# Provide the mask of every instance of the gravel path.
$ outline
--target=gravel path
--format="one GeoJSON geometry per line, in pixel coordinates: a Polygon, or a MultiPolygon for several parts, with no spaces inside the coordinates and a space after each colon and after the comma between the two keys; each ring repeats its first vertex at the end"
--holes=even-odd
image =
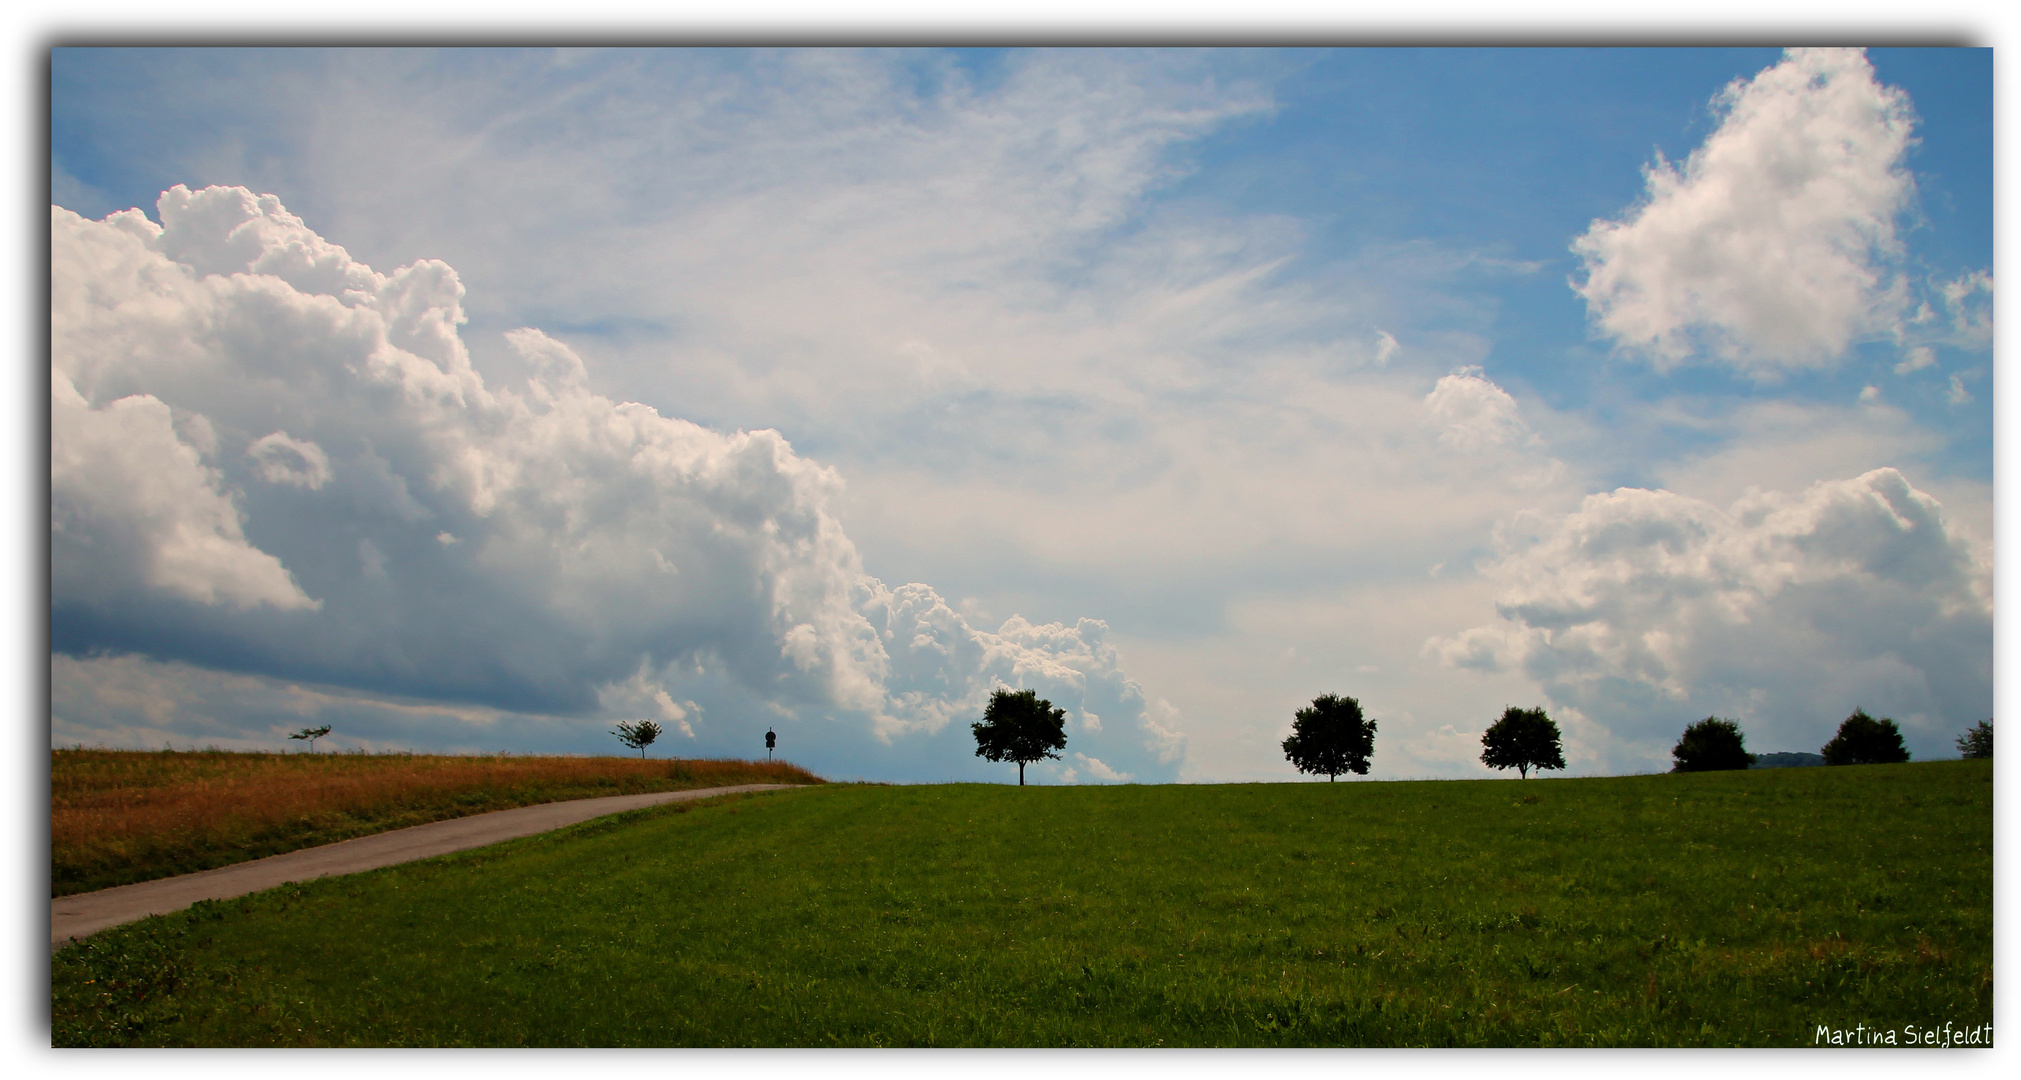
{"type": "Polygon", "coordinates": [[[231,899],[291,882],[364,871],[534,835],[603,816],[639,808],[734,793],[773,790],[796,785],[754,784],[553,802],[441,821],[309,848],[206,871],[52,899],[52,949],[115,925],[183,909],[198,901],[231,899]]]}

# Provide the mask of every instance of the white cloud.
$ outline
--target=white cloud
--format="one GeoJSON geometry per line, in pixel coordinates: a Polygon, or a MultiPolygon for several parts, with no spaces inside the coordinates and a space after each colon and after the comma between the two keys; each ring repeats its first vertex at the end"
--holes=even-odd
{"type": "Polygon", "coordinates": [[[285,432],[277,431],[255,440],[248,448],[247,454],[256,464],[260,476],[267,481],[315,490],[320,488],[331,478],[328,456],[315,443],[291,438],[285,432]]]}
{"type": "Polygon", "coordinates": [[[1131,774],[1113,769],[1099,759],[1075,751],[1070,758],[1080,763],[1078,769],[1067,769],[1068,772],[1087,776],[1098,782],[1109,783],[1129,783],[1134,779],[1131,774]]]}
{"type": "Polygon", "coordinates": [[[1574,244],[1587,276],[1574,287],[1586,298],[1595,327],[1627,349],[1646,355],[1661,368],[1703,357],[1722,359],[1758,377],[1831,363],[1857,339],[1899,331],[1907,294],[1894,268],[1901,252],[1895,222],[1914,197],[1914,183],[1903,162],[1915,120],[1908,97],[1900,90],[1879,84],[1862,52],[1849,49],[1791,49],[1780,63],[1749,80],[1732,82],[1715,100],[1721,124],[1680,168],[1660,158],[1646,169],[1646,199],[1622,220],[1598,220],[1574,244]]]}
{"type": "Polygon", "coordinates": [[[1526,423],[1513,396],[1485,376],[1479,366],[1465,366],[1438,380],[1423,402],[1439,429],[1439,444],[1474,458],[1484,473],[1491,473],[1516,488],[1533,491],[1562,480],[1565,471],[1562,461],[1541,455],[1543,441],[1526,423]],[[1497,459],[1492,467],[1482,459],[1497,459]]]}
{"type": "Polygon", "coordinates": [[[1897,375],[1905,375],[1934,365],[1936,361],[1933,348],[1926,346],[1916,346],[1907,350],[1904,355],[1904,360],[1895,365],[1894,370],[1897,375]]]}
{"type": "Polygon", "coordinates": [[[1429,640],[1426,650],[1454,667],[1521,670],[1545,686],[1555,704],[1584,718],[1585,751],[1613,769],[1656,765],[1682,720],[1714,713],[1736,717],[1776,749],[1810,749],[1856,706],[1893,714],[1927,748],[1945,731],[1991,708],[1991,549],[1947,517],[1941,506],[1892,468],[1818,485],[1798,496],[1752,491],[1727,509],[1666,491],[1627,489],[1591,496],[1572,515],[1509,529],[1501,558],[1487,573],[1498,585],[1497,622],[1429,640]]]}
{"type": "Polygon", "coordinates": [[[642,658],[639,668],[623,681],[607,684],[597,688],[598,704],[606,714],[650,714],[639,718],[648,719],[655,717],[666,722],[666,726],[692,740],[696,734],[688,719],[690,714],[701,710],[693,700],[677,702],[664,685],[654,678],[649,659],[642,658]]]}
{"type": "Polygon", "coordinates": [[[169,405],[147,394],[120,397],[94,409],[62,371],[51,372],[51,585],[58,596],[112,604],[124,590],[153,588],[199,604],[247,608],[262,605],[283,610],[314,610],[320,604],[302,591],[278,558],[247,543],[239,509],[222,486],[219,471],[205,466],[197,449],[177,438],[169,405]]]}
{"type": "Polygon", "coordinates": [[[1400,346],[1395,338],[1388,331],[1377,330],[1377,347],[1374,362],[1377,366],[1384,366],[1400,352],[1400,346]]]}
{"type": "Polygon", "coordinates": [[[1971,272],[1939,286],[1939,294],[1948,316],[1947,340],[1964,347],[1983,349],[1991,346],[1993,333],[1993,305],[1994,279],[1990,273],[1984,270],[1971,272]]]}
{"type": "Polygon", "coordinates": [[[891,589],[866,574],[835,512],[843,481],[832,469],[798,455],[776,431],[716,432],[592,392],[586,367],[570,348],[533,329],[507,335],[530,377],[522,387],[490,384],[472,368],[458,330],[464,288],[448,265],[425,261],[382,275],[306,229],[274,199],[235,188],[166,192],[158,226],[131,212],[98,223],[53,210],[55,640],[60,651],[127,650],[258,674],[286,672],[359,695],[480,704],[525,717],[652,715],[694,739],[718,738],[751,712],[835,719],[881,739],[934,734],[980,705],[993,685],[1035,686],[1061,704],[1108,718],[1088,748],[1170,773],[1184,741],[1149,720],[1141,691],[1122,673],[1099,621],[1037,625],[1015,616],[994,632],[975,631],[924,584],[891,589]],[[208,467],[178,428],[248,450],[208,467]],[[268,617],[201,616],[186,603],[282,609],[268,617]],[[289,573],[327,599],[319,608],[289,573]]]}
{"type": "Polygon", "coordinates": [[[1535,438],[1520,416],[1515,400],[1503,389],[1485,378],[1481,368],[1469,365],[1441,378],[1423,402],[1441,428],[1439,438],[1442,443],[1464,451],[1479,452],[1499,447],[1524,444],[1535,438]]]}
{"type": "Polygon", "coordinates": [[[1107,624],[1083,617],[1072,628],[1060,623],[1037,625],[1015,615],[993,632],[976,629],[929,587],[915,583],[893,590],[867,579],[862,605],[891,659],[885,686],[890,702],[878,718],[878,735],[887,739],[909,732],[940,733],[953,719],[979,717],[991,693],[1000,687],[1029,688],[1070,714],[1095,719],[1070,735],[1074,745],[1145,762],[1143,767],[1170,776],[1185,756],[1186,738],[1153,716],[1139,685],[1123,673],[1116,650],[1106,642],[1107,624]]]}

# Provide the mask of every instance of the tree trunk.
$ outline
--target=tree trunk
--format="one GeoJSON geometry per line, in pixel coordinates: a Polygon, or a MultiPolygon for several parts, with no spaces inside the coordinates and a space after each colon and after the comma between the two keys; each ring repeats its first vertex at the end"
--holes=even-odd
{"type": "Polygon", "coordinates": [[[1024,763],[1019,761],[1019,780],[1020,786],[1024,786],[1025,782],[1024,775],[1024,763]]]}
{"type": "Polygon", "coordinates": [[[1519,774],[1520,778],[1525,779],[1527,778],[1527,764],[1519,764],[1519,774]]]}

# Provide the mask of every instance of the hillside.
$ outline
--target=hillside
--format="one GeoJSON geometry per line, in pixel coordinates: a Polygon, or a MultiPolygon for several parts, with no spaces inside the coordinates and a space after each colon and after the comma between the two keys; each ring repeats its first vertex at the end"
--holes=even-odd
{"type": "Polygon", "coordinates": [[[1812,1046],[1820,1021],[1988,1023],[1992,1006],[1992,771],[1987,761],[1586,779],[1148,787],[826,786],[629,815],[476,852],[285,889],[109,931],[54,956],[54,1039],[60,1045],[1725,1045],[1812,1046]]]}

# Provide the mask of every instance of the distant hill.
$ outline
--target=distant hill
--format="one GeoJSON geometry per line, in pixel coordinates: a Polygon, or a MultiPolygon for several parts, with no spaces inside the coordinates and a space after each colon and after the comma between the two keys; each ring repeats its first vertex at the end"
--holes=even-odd
{"type": "Polygon", "coordinates": [[[1780,768],[1821,766],[1825,764],[1823,756],[1815,753],[1801,752],[1779,752],[1773,753],[1759,754],[1752,768],[1780,768]]]}

